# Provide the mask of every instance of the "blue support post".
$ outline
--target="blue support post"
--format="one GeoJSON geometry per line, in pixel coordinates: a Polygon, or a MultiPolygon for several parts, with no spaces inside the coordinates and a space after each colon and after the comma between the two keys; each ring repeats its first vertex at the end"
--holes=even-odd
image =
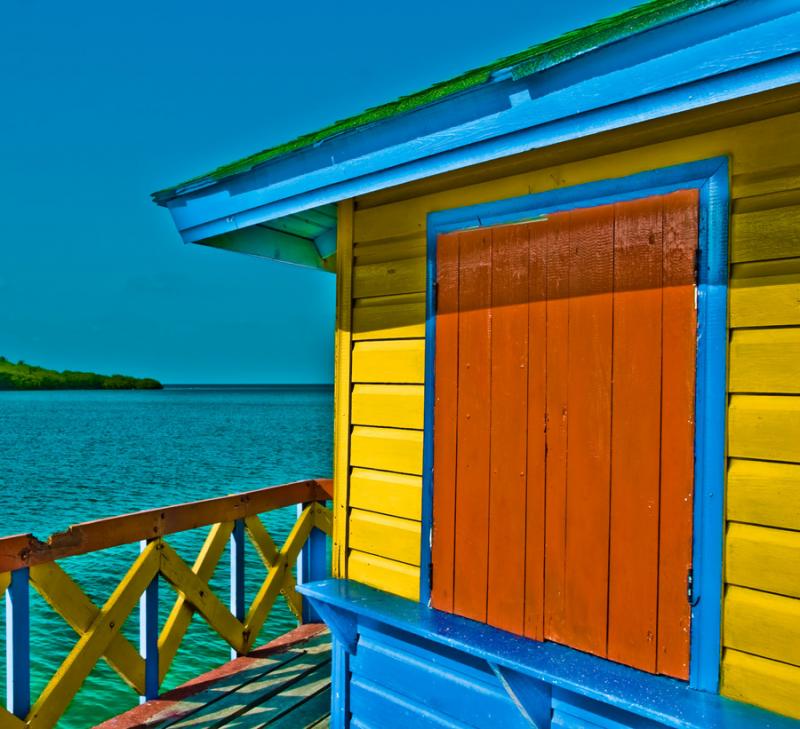
{"type": "MultiPolygon", "coordinates": [[[[314,526],[298,558],[297,565],[297,584],[301,585],[324,579],[328,576],[327,571],[327,543],[325,533],[314,526]]],[[[321,618],[310,602],[304,599],[302,609],[302,623],[322,622],[321,618]]],[[[298,518],[309,504],[297,504],[297,511],[298,518]]]]}
{"type": "MultiPolygon", "coordinates": [[[[140,652],[145,662],[145,693],[140,696],[140,703],[157,698],[159,694],[159,666],[158,643],[159,632],[158,615],[158,584],[159,578],[157,574],[145,590],[140,599],[140,652]]],[[[139,548],[143,551],[151,540],[142,540],[139,548]]]]}
{"type": "Polygon", "coordinates": [[[11,574],[11,580],[6,592],[6,628],[7,674],[7,709],[20,719],[25,719],[30,711],[30,614],[29,591],[29,567],[14,570],[11,574]]]}
{"type": "MultiPolygon", "coordinates": [[[[235,521],[230,540],[230,611],[239,621],[244,622],[245,616],[245,596],[244,592],[245,582],[245,562],[244,558],[245,536],[245,528],[244,521],[240,519],[235,521]]],[[[236,658],[238,654],[235,649],[231,649],[231,657],[236,658]]]]}

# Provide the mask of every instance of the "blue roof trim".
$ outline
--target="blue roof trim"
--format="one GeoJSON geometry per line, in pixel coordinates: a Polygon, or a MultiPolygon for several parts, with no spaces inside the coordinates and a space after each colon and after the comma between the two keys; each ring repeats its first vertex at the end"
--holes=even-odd
{"type": "Polygon", "coordinates": [[[800,82],[800,6],[797,0],[738,0],[607,46],[542,72],[517,80],[510,77],[482,85],[405,115],[380,122],[326,142],[323,148],[305,149],[209,187],[167,203],[184,241],[192,242],[366,193],[498,158],[800,82]]]}

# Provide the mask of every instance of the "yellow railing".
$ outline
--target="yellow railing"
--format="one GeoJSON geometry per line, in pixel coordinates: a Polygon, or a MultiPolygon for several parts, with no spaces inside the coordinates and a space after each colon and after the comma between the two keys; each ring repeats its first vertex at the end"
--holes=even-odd
{"type": "Polygon", "coordinates": [[[77,525],[42,542],[27,534],[0,539],[0,596],[7,593],[7,709],[0,708],[0,727],[54,727],[98,661],[103,657],[129,687],[146,698],[154,698],[170,667],[194,614],[199,614],[238,654],[250,651],[280,593],[298,620],[302,619],[302,597],[297,593],[291,568],[305,547],[304,562],[319,576],[325,562],[323,533],[331,535],[331,513],[322,503],[331,498],[329,480],[298,482],[225,497],[130,514],[77,525]],[[30,692],[29,586],[33,587],[77,634],[79,639],[31,706],[30,692]],[[58,562],[68,557],[141,541],[142,550],[105,604],[98,608],[58,562]],[[245,613],[243,598],[244,563],[242,553],[246,533],[266,568],[266,577],[245,613]],[[294,504],[304,504],[283,546],[279,550],[258,515],[294,504]],[[213,524],[191,568],[165,540],[171,534],[213,524]],[[208,584],[229,541],[232,549],[231,609],[220,600],[208,584]],[[176,592],[175,601],[164,628],[158,633],[158,576],[176,592]],[[142,597],[142,645],[137,649],[120,630],[142,597]]]}

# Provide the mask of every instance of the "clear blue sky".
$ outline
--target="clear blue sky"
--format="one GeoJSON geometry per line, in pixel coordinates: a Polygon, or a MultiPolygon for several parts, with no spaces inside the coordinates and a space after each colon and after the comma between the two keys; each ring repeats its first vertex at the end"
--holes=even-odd
{"type": "Polygon", "coordinates": [[[165,211],[150,203],[150,192],[487,62],[634,4],[631,0],[514,1],[430,0],[280,3],[261,1],[138,0],[134,2],[31,0],[3,0],[0,17],[0,354],[44,366],[155,376],[166,382],[324,382],[332,380],[334,276],[181,243],[165,211]]]}

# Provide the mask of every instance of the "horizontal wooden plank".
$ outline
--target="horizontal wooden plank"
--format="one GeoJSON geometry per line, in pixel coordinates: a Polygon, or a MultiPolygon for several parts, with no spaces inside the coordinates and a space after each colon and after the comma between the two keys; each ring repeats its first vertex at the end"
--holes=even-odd
{"type": "Polygon", "coordinates": [[[424,366],[425,344],[424,339],[409,339],[411,340],[359,341],[354,344],[352,358],[352,382],[357,383],[409,383],[422,384],[424,380],[424,366]]]}
{"type": "Polygon", "coordinates": [[[800,465],[740,460],[732,459],[729,466],[726,498],[727,510],[727,519],[735,521],[789,529],[800,530],[800,465]]]}
{"type": "Polygon", "coordinates": [[[420,560],[420,541],[421,527],[420,522],[356,509],[350,511],[348,542],[353,549],[409,564],[418,567],[420,560]]]}
{"type": "Polygon", "coordinates": [[[422,477],[358,468],[353,468],[350,480],[350,506],[362,509],[383,513],[403,518],[420,520],[421,516],[422,488],[422,477]]]}
{"type": "Polygon", "coordinates": [[[725,696],[795,718],[800,719],[800,668],[733,650],[727,649],[722,660],[721,693],[725,696]]]}
{"type": "Polygon", "coordinates": [[[233,495],[155,509],[73,525],[63,532],[52,535],[45,543],[30,535],[17,535],[0,539],[0,572],[2,572],[130,543],[222,522],[230,521],[299,503],[331,499],[331,484],[328,479],[304,481],[254,490],[233,495]]]}
{"type": "Polygon", "coordinates": [[[353,340],[425,338],[425,293],[416,293],[394,296],[381,296],[356,300],[353,309],[353,340]]]}
{"type": "Polygon", "coordinates": [[[774,329],[756,329],[736,330],[732,333],[730,352],[730,382],[729,387],[731,392],[772,393],[787,394],[800,392],[800,328],[778,328],[774,329]]]}
{"type": "Polygon", "coordinates": [[[353,275],[353,296],[356,298],[424,292],[426,281],[426,261],[424,257],[414,258],[360,265],[355,264],[353,275]]]}
{"type": "Polygon", "coordinates": [[[734,175],[732,179],[732,197],[736,198],[759,197],[765,197],[791,191],[800,192],[800,165],[784,165],[782,166],[772,166],[758,173],[734,175]]]}
{"type": "Polygon", "coordinates": [[[423,425],[424,415],[424,389],[423,385],[359,384],[353,387],[351,413],[352,424],[421,429],[423,425]]]}
{"type": "Polygon", "coordinates": [[[348,560],[348,575],[350,579],[387,592],[415,601],[419,599],[419,568],[381,557],[352,550],[348,560]]]}
{"type": "Polygon", "coordinates": [[[731,256],[732,262],[755,261],[800,256],[800,205],[794,205],[753,212],[736,214],[732,218],[732,233],[731,256]]]}
{"type": "Polygon", "coordinates": [[[800,598],[800,532],[773,528],[733,523],[729,526],[726,541],[726,582],[741,586],[797,598],[800,598]]]}
{"type": "Polygon", "coordinates": [[[800,258],[785,260],[735,265],[732,270],[730,293],[730,318],[732,327],[794,326],[800,324],[800,258]]]}
{"type": "Polygon", "coordinates": [[[729,411],[729,456],[736,457],[791,462],[795,463],[800,462],[800,397],[793,396],[733,395],[729,411]]]}
{"type": "Polygon", "coordinates": [[[744,588],[732,586],[727,589],[724,601],[724,620],[723,643],[727,647],[790,664],[800,667],[800,600],[744,588]]]}
{"type": "Polygon", "coordinates": [[[354,248],[354,256],[358,265],[383,262],[408,258],[424,258],[426,254],[426,238],[424,234],[414,234],[412,235],[391,237],[378,241],[357,244],[354,248]]]}
{"type": "Polygon", "coordinates": [[[420,431],[354,426],[351,438],[351,465],[380,470],[417,475],[422,475],[422,457],[423,435],[420,431]]]}

